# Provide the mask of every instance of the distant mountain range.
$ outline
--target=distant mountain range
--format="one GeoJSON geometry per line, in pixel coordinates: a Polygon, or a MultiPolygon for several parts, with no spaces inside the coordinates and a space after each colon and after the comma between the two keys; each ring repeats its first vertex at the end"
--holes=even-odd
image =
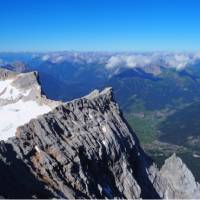
{"type": "Polygon", "coordinates": [[[174,154],[167,159],[160,169],[155,164],[151,158],[144,152],[135,133],[126,121],[118,105],[113,96],[112,88],[106,88],[102,91],[95,90],[86,96],[67,102],[60,102],[47,99],[42,93],[36,72],[18,73],[4,69],[0,69],[0,180],[0,198],[28,199],[35,198],[50,199],[54,198],[75,199],[113,199],[117,198],[130,199],[173,199],[200,198],[200,185],[195,180],[194,176],[181,159],[174,154]]]}
{"type": "Polygon", "coordinates": [[[200,152],[198,146],[200,142],[200,123],[198,123],[199,114],[198,107],[200,100],[200,54],[196,53],[177,53],[163,52],[143,53],[121,52],[67,52],[37,53],[18,53],[13,54],[5,53],[0,53],[1,67],[20,72],[38,71],[39,79],[43,91],[50,99],[67,101],[83,96],[95,89],[101,89],[111,86],[114,90],[114,95],[121,107],[127,120],[137,133],[146,151],[156,156],[159,160],[171,153],[175,151],[180,155],[193,171],[196,177],[200,180],[200,173],[195,169],[200,166],[200,152]],[[193,157],[192,162],[186,158],[193,157]]]}

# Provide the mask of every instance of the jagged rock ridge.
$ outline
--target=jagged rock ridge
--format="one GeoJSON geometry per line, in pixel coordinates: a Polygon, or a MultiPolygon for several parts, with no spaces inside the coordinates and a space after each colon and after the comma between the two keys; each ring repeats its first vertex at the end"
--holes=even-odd
{"type": "Polygon", "coordinates": [[[129,127],[112,96],[112,90],[108,88],[101,92],[96,91],[85,97],[57,106],[54,110],[35,119],[33,119],[27,124],[18,128],[16,133],[16,137],[10,138],[6,142],[2,141],[0,145],[0,179],[5,181],[0,183],[0,195],[7,198],[51,198],[55,197],[60,198],[173,198],[177,197],[184,198],[198,198],[200,193],[199,185],[195,181],[193,176],[182,162],[174,156],[167,160],[160,172],[152,161],[142,150],[135,134],[129,127]],[[179,169],[179,173],[173,173],[173,164],[175,164],[175,169],[179,169]],[[181,182],[185,183],[183,188],[182,186],[181,182]],[[189,187],[187,183],[191,183],[189,187]]]}

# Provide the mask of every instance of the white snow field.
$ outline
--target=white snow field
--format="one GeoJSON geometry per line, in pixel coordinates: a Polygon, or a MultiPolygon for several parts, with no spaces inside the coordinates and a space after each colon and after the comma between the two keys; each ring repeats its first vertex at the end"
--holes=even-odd
{"type": "Polygon", "coordinates": [[[0,81],[0,99],[13,100],[15,100],[22,96],[27,96],[30,92],[30,90],[25,91],[23,90],[18,89],[11,85],[13,81],[11,78],[10,80],[8,80],[0,81]]]}
{"type": "Polygon", "coordinates": [[[17,87],[15,87],[15,83],[14,81],[23,76],[30,76],[30,72],[29,74],[23,73],[25,74],[18,74],[14,77],[10,79],[2,80],[0,80],[0,140],[6,140],[11,137],[15,136],[16,130],[18,127],[23,125],[27,123],[32,119],[37,117],[40,115],[50,112],[53,108],[49,104],[43,103],[46,102],[42,100],[43,96],[31,99],[26,97],[29,96],[30,92],[33,92],[31,88],[34,86],[34,90],[38,90],[40,94],[40,87],[36,80],[36,82],[32,83],[35,85],[29,85],[28,89],[21,88],[17,87]]]}
{"type": "Polygon", "coordinates": [[[30,101],[24,102],[21,100],[15,103],[11,104],[10,104],[0,107],[0,140],[6,140],[10,137],[11,137],[15,136],[16,128],[27,123],[32,119],[37,117],[42,114],[47,113],[52,110],[51,109],[49,106],[44,105],[40,105],[36,102],[34,101],[30,101]]]}

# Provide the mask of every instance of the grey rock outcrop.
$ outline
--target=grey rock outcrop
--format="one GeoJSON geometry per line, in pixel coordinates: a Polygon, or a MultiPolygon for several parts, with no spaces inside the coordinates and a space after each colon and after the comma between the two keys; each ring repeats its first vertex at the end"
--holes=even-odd
{"type": "Polygon", "coordinates": [[[11,145],[16,153],[19,159],[24,162],[34,176],[39,180],[57,197],[72,198],[133,198],[148,197],[157,198],[159,197],[148,177],[148,169],[152,162],[144,153],[140,147],[136,137],[130,131],[126,124],[123,120],[117,104],[112,99],[112,94],[111,89],[105,89],[102,93],[90,95],[84,98],[75,100],[59,106],[52,111],[36,119],[31,120],[29,124],[19,127],[15,138],[8,140],[7,144],[11,145]]]}
{"type": "Polygon", "coordinates": [[[12,77],[16,76],[17,73],[6,69],[0,68],[0,80],[5,80],[9,78],[14,78],[12,77]]]}
{"type": "MultiPolygon", "coordinates": [[[[183,165],[179,158],[173,157],[169,158],[161,170],[159,171],[153,162],[143,151],[135,134],[128,125],[113,98],[111,88],[108,88],[101,92],[96,91],[85,97],[57,106],[54,110],[35,119],[33,119],[27,124],[18,128],[15,137],[0,143],[0,179],[5,181],[0,183],[0,195],[7,198],[98,198],[160,198],[173,197],[192,198],[192,191],[187,184],[192,184],[192,188],[197,185],[191,174],[184,164],[183,165]],[[179,174],[173,174],[173,163],[175,163],[175,169],[181,169],[179,174]],[[173,196],[168,196],[168,192],[173,192],[173,196]],[[184,190],[185,193],[181,196],[178,194],[184,190]],[[180,176],[183,171],[184,175],[180,176]],[[172,176],[176,176],[174,180],[172,176]]],[[[200,194],[198,186],[195,193],[200,194]]]]}
{"type": "Polygon", "coordinates": [[[172,156],[165,160],[165,162],[161,169],[157,174],[157,176],[155,180],[155,186],[161,197],[165,198],[166,199],[200,199],[200,187],[199,183],[196,182],[194,177],[190,170],[187,167],[182,161],[181,159],[174,154],[172,156]]]}
{"type": "Polygon", "coordinates": [[[22,92],[22,93],[16,97],[11,99],[2,99],[1,96],[5,91],[1,92],[1,89],[0,92],[0,106],[6,104],[12,103],[17,101],[20,100],[26,101],[30,100],[35,101],[40,104],[44,104],[49,106],[53,108],[58,105],[62,102],[50,100],[46,98],[41,89],[41,87],[38,81],[38,74],[36,71],[32,72],[24,73],[19,73],[12,71],[6,69],[0,68],[0,81],[4,81],[9,80],[11,81],[11,86],[12,86],[17,90],[23,91],[22,92]],[[23,93],[24,91],[24,95],[23,93]]]}

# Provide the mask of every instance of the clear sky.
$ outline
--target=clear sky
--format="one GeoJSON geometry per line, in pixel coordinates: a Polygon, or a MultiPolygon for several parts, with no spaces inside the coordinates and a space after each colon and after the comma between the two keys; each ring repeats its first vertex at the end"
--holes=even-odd
{"type": "Polygon", "coordinates": [[[116,51],[120,50],[125,51],[151,51],[158,50],[177,51],[181,50],[186,51],[195,51],[200,50],[200,0],[0,0],[0,51],[36,51],[77,50],[116,51]]]}

